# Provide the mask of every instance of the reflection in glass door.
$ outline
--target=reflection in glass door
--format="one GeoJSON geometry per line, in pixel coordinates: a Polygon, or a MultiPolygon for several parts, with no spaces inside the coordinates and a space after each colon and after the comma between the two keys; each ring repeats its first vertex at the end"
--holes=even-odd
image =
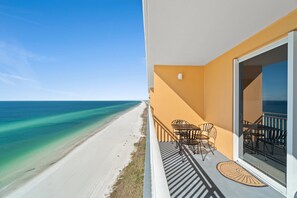
{"type": "Polygon", "coordinates": [[[287,128],[287,44],[278,47],[254,57],[239,63],[239,124],[239,157],[251,165],[273,178],[284,186],[286,185],[286,158],[287,128]]]}

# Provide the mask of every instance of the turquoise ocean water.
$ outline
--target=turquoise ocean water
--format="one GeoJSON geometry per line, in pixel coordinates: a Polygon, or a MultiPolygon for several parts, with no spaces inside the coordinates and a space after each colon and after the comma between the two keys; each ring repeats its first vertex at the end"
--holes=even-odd
{"type": "Polygon", "coordinates": [[[9,190],[16,188],[18,184],[23,182],[42,171],[46,168],[60,159],[78,144],[95,133],[97,129],[105,124],[121,113],[135,106],[141,102],[137,101],[63,101],[39,102],[36,101],[32,102],[0,102],[0,195],[9,190]]]}

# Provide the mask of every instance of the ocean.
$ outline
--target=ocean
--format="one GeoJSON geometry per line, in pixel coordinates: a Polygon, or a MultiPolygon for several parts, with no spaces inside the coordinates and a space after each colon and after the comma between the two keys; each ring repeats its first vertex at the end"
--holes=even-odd
{"type": "Polygon", "coordinates": [[[287,114],[287,101],[263,101],[263,112],[275,113],[286,114],[287,114]]]}
{"type": "Polygon", "coordinates": [[[17,102],[0,102],[0,196],[6,192],[15,188],[23,182],[36,175],[63,157],[75,147],[97,132],[99,128],[103,126],[125,111],[134,107],[140,103],[139,101],[29,101],[19,101],[17,102]]]}

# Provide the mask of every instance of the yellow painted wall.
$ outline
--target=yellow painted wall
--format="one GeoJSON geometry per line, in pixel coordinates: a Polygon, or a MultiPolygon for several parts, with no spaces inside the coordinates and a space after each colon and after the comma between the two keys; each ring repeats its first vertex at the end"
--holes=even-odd
{"type": "MultiPolygon", "coordinates": [[[[218,133],[221,133],[219,139],[227,140],[227,142],[233,142],[233,136],[229,136],[233,133],[233,60],[249,53],[257,49],[286,36],[289,32],[297,29],[297,11],[296,8],[293,12],[277,21],[251,37],[232,49],[212,61],[204,67],[204,76],[205,74],[204,83],[205,87],[204,100],[205,105],[204,109],[205,121],[212,122],[225,130],[218,130],[218,133]]],[[[232,159],[233,153],[233,144],[224,144],[222,140],[222,145],[218,145],[218,149],[224,148],[223,154],[232,159]]]]}
{"type": "Polygon", "coordinates": [[[263,109],[262,100],[262,66],[245,66],[243,72],[243,81],[244,79],[243,86],[243,119],[250,122],[254,123],[262,114],[263,109]]]}
{"type": "Polygon", "coordinates": [[[171,89],[193,109],[199,116],[204,117],[204,76],[203,67],[195,66],[155,66],[154,71],[171,89]],[[177,76],[180,72],[183,76],[182,80],[178,80],[177,76]]]}
{"type": "Polygon", "coordinates": [[[184,119],[195,124],[201,123],[205,121],[215,123],[218,133],[216,144],[217,149],[230,159],[233,159],[233,60],[281,38],[285,36],[291,31],[297,28],[297,10],[294,10],[293,12],[272,24],[266,28],[227,52],[212,61],[203,67],[172,67],[156,66],[154,76],[154,114],[169,128],[172,120],[177,118],[184,119]],[[184,78],[181,82],[177,80],[177,73],[184,73],[184,78]]]}
{"type": "Polygon", "coordinates": [[[154,100],[155,102],[154,97],[154,90],[152,87],[149,91],[150,107],[151,106],[153,112],[154,110],[154,100]]]}
{"type": "Polygon", "coordinates": [[[181,67],[177,66],[156,66],[154,74],[154,114],[167,128],[171,129],[171,121],[175,119],[183,119],[188,121],[194,124],[199,124],[203,123],[203,115],[204,101],[203,92],[204,82],[203,78],[204,74],[203,67],[195,67],[191,66],[187,67],[185,66],[181,67]],[[177,77],[177,73],[183,73],[183,79],[178,81],[177,77]]]}

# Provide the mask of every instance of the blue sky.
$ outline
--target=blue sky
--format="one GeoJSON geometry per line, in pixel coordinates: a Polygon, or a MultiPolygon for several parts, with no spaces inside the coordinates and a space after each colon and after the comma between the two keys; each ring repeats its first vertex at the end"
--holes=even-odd
{"type": "Polygon", "coordinates": [[[269,65],[263,67],[263,100],[287,100],[287,61],[283,61],[281,62],[280,62],[269,65]]]}
{"type": "Polygon", "coordinates": [[[127,1],[119,0],[50,0],[46,1],[34,0],[27,1],[21,0],[0,0],[0,9],[0,100],[114,100],[147,99],[147,80],[145,62],[145,55],[141,0],[131,0],[127,1]]]}

